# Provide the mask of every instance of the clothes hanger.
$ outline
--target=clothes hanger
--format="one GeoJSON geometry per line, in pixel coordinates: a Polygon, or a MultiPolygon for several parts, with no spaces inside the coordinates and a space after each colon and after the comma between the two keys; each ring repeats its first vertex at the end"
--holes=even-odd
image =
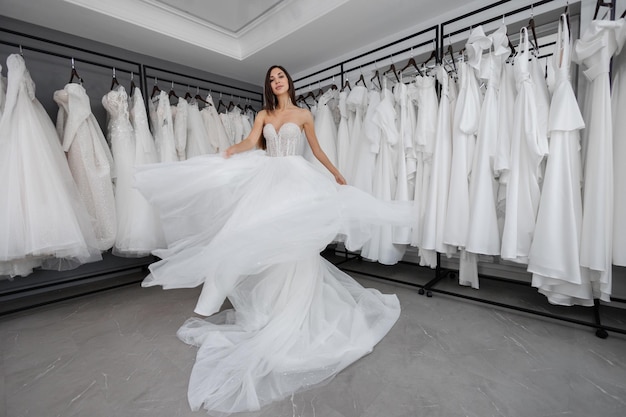
{"type": "Polygon", "coordinates": [[[194,99],[203,103],[208,106],[212,105],[211,104],[203,98],[200,94],[199,87],[197,87],[196,92],[196,96],[195,94],[194,99]]]}
{"type": "Polygon", "coordinates": [[[192,99],[193,98],[189,91],[189,84],[187,87],[186,95],[185,93],[184,99],[188,101],[192,99]]]}
{"type": "Polygon", "coordinates": [[[361,86],[367,87],[364,77],[365,76],[361,73],[359,78],[355,83],[355,85],[358,85],[360,83],[363,85],[361,86]]]}
{"type": "Polygon", "coordinates": [[[346,80],[343,85],[341,91],[343,91],[347,88],[349,90],[351,90],[351,86],[349,81],[350,80],[346,78],[346,80]]]}
{"type": "Polygon", "coordinates": [[[168,94],[169,98],[175,97],[173,98],[179,99],[179,98],[174,90],[174,83],[172,80],[171,85],[171,89],[170,89],[168,94]]]}
{"type": "Polygon", "coordinates": [[[458,72],[455,59],[454,58],[454,52],[451,44],[450,42],[447,48],[447,52],[449,55],[452,62],[453,68],[455,73],[458,72]]]}
{"type": "Polygon", "coordinates": [[[115,87],[120,85],[116,77],[116,71],[114,67],[113,66],[112,72],[113,70],[112,80],[110,88],[110,90],[113,90],[115,87]]]}
{"type": "Polygon", "coordinates": [[[399,81],[400,83],[399,75],[398,77],[398,72],[396,69],[395,65],[392,60],[392,62],[389,68],[384,72],[383,71],[383,76],[384,76],[390,73],[393,73],[398,83],[399,81]]]}
{"type": "Polygon", "coordinates": [[[338,88],[335,82],[335,75],[333,75],[332,78],[332,84],[330,88],[334,90],[337,90],[338,88]]]}
{"type": "Polygon", "coordinates": [[[154,85],[151,94],[151,98],[153,98],[162,91],[160,89],[158,86],[158,81],[156,77],[155,77],[154,81],[154,85]]]}
{"type": "Polygon", "coordinates": [[[620,19],[626,18],[626,10],[624,10],[624,11],[620,17],[620,19]]]}
{"type": "Polygon", "coordinates": [[[233,101],[233,97],[231,93],[231,99],[228,106],[227,111],[229,111],[229,112],[233,110],[235,106],[235,105],[233,101]]]}
{"type": "Polygon", "coordinates": [[[219,103],[218,101],[217,111],[219,112],[222,107],[223,107],[226,112],[228,108],[227,107],[222,100],[222,94],[220,91],[219,103]]]}
{"type": "Polygon", "coordinates": [[[136,87],[134,80],[134,74],[131,70],[130,79],[130,94],[132,95],[136,87]]]}
{"type": "Polygon", "coordinates": [[[405,66],[400,71],[400,72],[404,72],[407,69],[412,66],[417,71],[420,76],[422,76],[424,75],[418,66],[414,58],[411,55],[411,57],[405,66]]]}
{"type": "Polygon", "coordinates": [[[379,71],[380,70],[376,69],[375,73],[370,80],[371,83],[380,90],[382,90],[382,85],[380,77],[379,71]],[[376,80],[378,83],[378,85],[376,85],[376,80]]]}
{"type": "Polygon", "coordinates": [[[539,45],[537,39],[535,26],[533,6],[531,4],[531,17],[527,26],[527,29],[530,29],[532,34],[532,39],[530,39],[531,45],[534,49],[535,55],[538,55],[540,51],[539,50],[539,45]]]}
{"type": "Polygon", "coordinates": [[[75,62],[74,58],[71,58],[71,74],[70,79],[68,83],[72,83],[75,77],[82,86],[83,80],[81,76],[80,78],[80,76],[75,68],[75,62]]]}

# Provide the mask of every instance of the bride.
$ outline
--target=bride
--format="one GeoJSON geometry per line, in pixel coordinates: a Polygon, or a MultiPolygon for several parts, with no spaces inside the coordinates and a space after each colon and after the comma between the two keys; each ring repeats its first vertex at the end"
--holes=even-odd
{"type": "Polygon", "coordinates": [[[194,317],[187,320],[177,333],[180,340],[199,347],[189,383],[188,398],[192,410],[203,408],[216,415],[256,410],[267,404],[326,381],[372,350],[398,319],[401,307],[396,296],[365,288],[319,255],[330,242],[341,240],[349,250],[357,250],[368,240],[370,226],[383,224],[410,225],[411,205],[381,201],[349,185],[323,152],[316,137],[311,112],[296,107],[292,78],[282,66],[271,66],[265,78],[265,109],[258,113],[250,135],[242,142],[227,149],[223,155],[204,155],[184,161],[141,166],[135,176],[136,186],[160,212],[168,247],[154,252],[161,260],[151,265],[143,286],[161,285],[164,289],[203,286],[194,312],[207,318],[194,317]],[[306,139],[317,159],[335,176],[336,184],[302,157],[306,139]],[[220,311],[227,298],[233,307],[220,311]]]}

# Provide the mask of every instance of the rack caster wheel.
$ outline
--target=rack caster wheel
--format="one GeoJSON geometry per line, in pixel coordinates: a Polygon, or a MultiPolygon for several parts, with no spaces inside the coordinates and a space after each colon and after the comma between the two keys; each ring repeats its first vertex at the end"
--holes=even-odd
{"type": "Polygon", "coordinates": [[[425,294],[425,290],[422,288],[421,287],[418,291],[418,294],[423,295],[425,294]]]}
{"type": "Polygon", "coordinates": [[[432,293],[431,291],[427,291],[426,294],[426,296],[430,298],[431,296],[432,298],[432,293]]]}
{"type": "Polygon", "coordinates": [[[597,329],[596,332],[596,336],[602,339],[604,339],[608,338],[608,333],[606,330],[602,329],[597,329]]]}

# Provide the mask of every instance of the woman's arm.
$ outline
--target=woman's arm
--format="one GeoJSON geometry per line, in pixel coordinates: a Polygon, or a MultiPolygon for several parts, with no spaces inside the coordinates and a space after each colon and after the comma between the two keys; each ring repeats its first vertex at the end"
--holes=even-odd
{"type": "Polygon", "coordinates": [[[306,114],[304,123],[303,125],[305,134],[313,154],[329,171],[335,178],[338,184],[344,185],[348,183],[347,182],[336,167],[332,163],[322,149],[315,133],[314,122],[311,112],[303,110],[306,114]]]}
{"type": "Polygon", "coordinates": [[[237,144],[231,146],[226,149],[224,153],[224,157],[227,158],[231,156],[236,153],[244,152],[254,148],[261,138],[262,132],[265,122],[266,110],[261,110],[257,115],[254,122],[253,126],[248,136],[242,141],[237,144]]]}

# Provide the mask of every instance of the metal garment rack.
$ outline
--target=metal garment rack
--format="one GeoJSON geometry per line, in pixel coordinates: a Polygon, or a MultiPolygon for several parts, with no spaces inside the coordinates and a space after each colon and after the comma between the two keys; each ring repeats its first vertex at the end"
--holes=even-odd
{"type": "MultiPolygon", "coordinates": [[[[134,272],[146,271],[148,266],[156,260],[152,255],[124,265],[113,265],[105,263],[94,269],[98,262],[86,265],[84,270],[77,269],[75,274],[64,278],[43,280],[39,283],[34,280],[26,285],[5,288],[0,293],[0,300],[13,301],[22,297],[38,298],[27,304],[0,310],[0,316],[82,296],[138,283],[142,281],[129,275],[134,272]],[[73,291],[50,298],[40,296],[44,293],[58,293],[60,289],[70,287],[108,281],[109,284],[103,285],[97,284],[79,291],[73,291]],[[129,279],[118,279],[128,274],[129,279]]],[[[235,91],[250,100],[262,103],[262,93],[230,85],[220,82],[202,79],[195,76],[162,69],[149,65],[97,51],[18,31],[0,27],[0,43],[15,48],[16,53],[30,51],[67,60],[68,71],[70,67],[70,60],[101,68],[113,69],[112,76],[116,71],[130,74],[132,80],[137,80],[137,87],[143,92],[146,103],[149,98],[145,93],[147,88],[146,71],[169,74],[184,80],[194,80],[203,85],[214,86],[226,90],[235,91]],[[49,44],[50,50],[46,49],[49,44]]],[[[106,257],[113,257],[109,253],[105,253],[106,257]]],[[[21,284],[30,278],[26,276],[21,284]]]]}
{"type": "MultiPolygon", "coordinates": [[[[325,75],[320,78],[316,78],[312,83],[320,83],[332,80],[338,75],[342,86],[346,80],[346,74],[362,68],[380,63],[385,59],[404,54],[418,48],[426,46],[435,42],[434,50],[437,51],[437,44],[439,37],[439,26],[436,25],[417,32],[374,49],[312,73],[294,80],[294,84],[299,83],[310,78],[335,70],[335,72],[329,75],[325,75]],[[432,36],[425,41],[417,43],[399,50],[394,50],[392,47],[405,43],[412,39],[428,34],[432,32],[432,36]],[[355,62],[372,55],[377,54],[387,49],[392,51],[381,55],[381,58],[374,59],[356,64],[355,62]],[[353,67],[346,67],[352,63],[353,67]]],[[[311,83],[304,83],[300,88],[311,85],[311,83]]]]}
{"type": "MultiPolygon", "coordinates": [[[[362,259],[360,254],[329,247],[329,251],[336,255],[344,255],[344,259],[335,263],[342,270],[376,278],[386,281],[417,287],[419,294],[431,297],[434,292],[479,303],[491,305],[511,310],[594,328],[596,336],[603,339],[608,337],[608,331],[621,334],[626,334],[626,329],[603,325],[601,321],[601,305],[599,300],[595,300],[592,310],[593,316],[593,322],[587,321],[549,312],[527,308],[519,306],[472,296],[439,288],[437,286],[444,278],[454,276],[459,271],[441,266],[441,255],[437,252],[437,264],[434,277],[424,284],[399,280],[386,276],[349,268],[348,264],[353,261],[362,259]]],[[[512,1],[510,0],[502,0],[440,24],[436,30],[437,46],[436,50],[438,61],[442,62],[444,50],[444,43],[446,26],[463,19],[471,17],[481,13],[487,12],[512,1]]],[[[556,0],[542,0],[522,7],[499,14],[482,22],[473,22],[473,27],[509,17],[555,1],[556,0]]],[[[301,81],[326,72],[337,67],[341,68],[342,82],[346,64],[369,54],[374,53],[407,39],[400,40],[369,52],[347,60],[300,78],[295,81],[301,81]]],[[[507,278],[479,274],[481,278],[512,284],[524,286],[530,289],[530,283],[507,278]]],[[[616,0],[605,2],[600,6],[611,7],[611,13],[614,18],[616,0]]],[[[449,33],[453,35],[467,32],[472,26],[449,33]]],[[[418,267],[419,265],[412,262],[402,261],[400,263],[418,267]]],[[[612,297],[612,301],[626,303],[626,300],[612,297]]],[[[333,78],[328,76],[319,80],[321,82],[333,78]]],[[[568,2],[567,7],[571,7],[568,2]]],[[[352,69],[358,69],[358,66],[352,69]]]]}
{"type": "Polygon", "coordinates": [[[232,86],[216,81],[207,80],[194,76],[174,71],[166,70],[148,65],[143,65],[143,85],[145,86],[144,97],[149,100],[147,89],[148,79],[155,79],[155,86],[158,81],[168,83],[172,85],[176,84],[182,87],[193,87],[207,91],[211,93],[217,93],[239,98],[257,102],[261,107],[263,104],[263,93],[245,88],[232,86]],[[165,73],[165,77],[161,76],[165,73]]]}

